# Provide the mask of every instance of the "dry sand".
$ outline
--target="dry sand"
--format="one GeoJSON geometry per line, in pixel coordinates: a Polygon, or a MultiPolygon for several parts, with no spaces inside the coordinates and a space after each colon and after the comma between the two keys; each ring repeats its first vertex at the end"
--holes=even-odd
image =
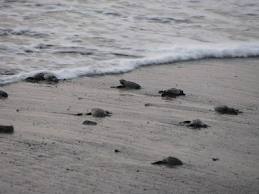
{"type": "Polygon", "coordinates": [[[207,60],[149,67],[140,69],[124,75],[111,75],[99,77],[83,78],[62,82],[56,86],[44,84],[34,84],[22,82],[3,87],[9,94],[9,99],[0,101],[0,124],[12,124],[15,128],[15,133],[11,135],[0,134],[0,193],[106,193],[160,193],[259,193],[259,63],[257,58],[251,59],[207,60]],[[175,168],[170,168],[150,165],[151,163],[168,156],[173,156],[182,160],[185,165],[175,168]],[[110,117],[96,119],[89,116],[74,116],[69,113],[87,112],[94,107],[106,109],[114,114],[110,117]],[[182,88],[187,95],[174,99],[163,99],[157,94],[157,90],[175,87],[182,88]],[[215,105],[226,104],[238,108],[245,113],[236,116],[220,115],[212,111],[215,105]],[[142,85],[143,89],[137,91],[112,89],[110,86],[118,85],[118,80],[122,78],[137,82],[142,85]],[[196,119],[198,118],[209,125],[207,129],[195,130],[177,125],[179,121],[196,119]],[[86,119],[98,122],[97,126],[87,126],[81,124],[86,119]],[[121,151],[115,154],[115,148],[121,151]],[[150,106],[143,106],[148,102],[150,106]],[[219,158],[214,162],[212,158],[219,158]]]}

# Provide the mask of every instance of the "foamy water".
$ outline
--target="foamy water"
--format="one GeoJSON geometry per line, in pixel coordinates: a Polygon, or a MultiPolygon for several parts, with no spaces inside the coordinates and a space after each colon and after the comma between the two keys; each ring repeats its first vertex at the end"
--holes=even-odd
{"type": "Polygon", "coordinates": [[[0,0],[0,84],[14,82],[40,71],[52,71],[60,78],[73,78],[86,75],[100,75],[110,73],[119,73],[131,71],[142,66],[155,65],[207,58],[254,57],[259,56],[259,1],[249,0],[245,1],[237,0],[214,1],[200,0],[161,0],[133,1],[124,0],[113,1],[103,0],[97,1],[91,0],[87,1],[83,0],[72,1],[68,0],[0,0]]]}

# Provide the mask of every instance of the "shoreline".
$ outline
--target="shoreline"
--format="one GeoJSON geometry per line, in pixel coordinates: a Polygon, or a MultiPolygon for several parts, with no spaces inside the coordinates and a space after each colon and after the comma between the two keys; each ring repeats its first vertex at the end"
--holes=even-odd
{"type": "Polygon", "coordinates": [[[125,74],[87,77],[64,81],[56,85],[38,84],[19,82],[1,87],[10,94],[7,100],[0,100],[0,124],[14,125],[15,134],[9,135],[0,134],[0,162],[2,167],[1,171],[0,186],[3,193],[131,193],[203,193],[256,193],[259,188],[258,164],[259,158],[258,142],[259,134],[258,127],[259,103],[259,70],[258,59],[251,58],[247,59],[214,59],[179,63],[172,65],[151,66],[141,68],[125,74]],[[103,108],[113,113],[111,117],[98,119],[87,116],[78,117],[65,113],[84,113],[95,107],[103,108]],[[151,163],[168,156],[173,156],[182,160],[184,165],[173,169],[164,167],[152,166],[151,163]],[[224,104],[235,107],[245,112],[237,116],[218,115],[213,110],[214,106],[224,104]],[[182,89],[188,95],[174,99],[162,99],[157,91],[173,87],[182,89]],[[139,83],[143,88],[137,91],[112,89],[111,86],[117,85],[121,78],[139,83]],[[200,119],[209,125],[209,128],[196,131],[176,124],[182,121],[200,119]],[[81,125],[83,121],[88,119],[97,122],[97,126],[89,126],[81,125]],[[115,153],[115,148],[121,152],[115,153]],[[214,162],[212,158],[219,158],[214,162]]]}

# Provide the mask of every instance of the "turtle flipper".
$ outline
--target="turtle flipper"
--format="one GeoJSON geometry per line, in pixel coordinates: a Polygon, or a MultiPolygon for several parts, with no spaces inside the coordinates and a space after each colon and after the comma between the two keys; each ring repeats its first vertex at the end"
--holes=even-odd
{"type": "Polygon", "coordinates": [[[157,92],[160,94],[164,93],[164,90],[161,90],[157,92]]]}
{"type": "Polygon", "coordinates": [[[116,86],[116,88],[125,88],[125,86],[123,85],[118,85],[120,86],[116,86]]]}
{"type": "Polygon", "coordinates": [[[115,88],[120,89],[121,88],[125,88],[125,86],[124,85],[120,85],[118,86],[111,86],[111,88],[115,88]]]}
{"type": "Polygon", "coordinates": [[[155,165],[163,165],[167,163],[163,161],[162,161],[157,161],[150,164],[155,165]]]}
{"type": "Polygon", "coordinates": [[[106,111],[105,112],[106,116],[111,116],[112,114],[112,112],[106,111]]]}

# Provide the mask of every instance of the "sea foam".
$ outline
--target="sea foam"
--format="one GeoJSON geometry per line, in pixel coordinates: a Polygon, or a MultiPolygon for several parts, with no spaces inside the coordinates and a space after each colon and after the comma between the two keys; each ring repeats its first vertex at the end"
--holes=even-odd
{"type": "Polygon", "coordinates": [[[84,67],[73,68],[69,68],[52,71],[48,69],[42,69],[42,70],[24,73],[22,72],[16,75],[6,76],[0,79],[0,84],[4,84],[18,81],[23,79],[36,73],[44,71],[50,71],[57,75],[58,79],[70,79],[82,76],[90,76],[110,74],[116,74],[129,72],[140,67],[153,65],[172,64],[177,62],[197,60],[203,59],[216,58],[240,58],[255,57],[259,57],[259,42],[254,43],[242,43],[220,44],[187,45],[175,46],[171,48],[155,49],[148,51],[149,54],[142,58],[134,59],[117,59],[106,61],[102,61],[102,64],[98,64],[90,66],[88,64],[84,67]]]}

